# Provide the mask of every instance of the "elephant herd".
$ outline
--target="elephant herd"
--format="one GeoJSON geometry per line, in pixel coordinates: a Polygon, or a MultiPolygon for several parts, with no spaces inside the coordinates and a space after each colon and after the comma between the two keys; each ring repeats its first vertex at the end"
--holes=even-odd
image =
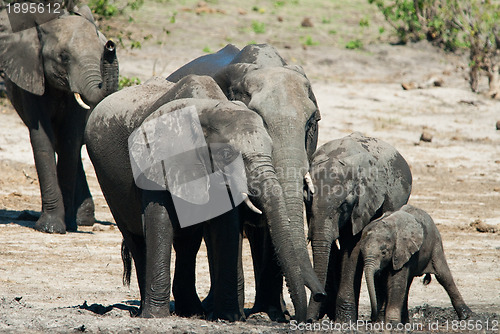
{"type": "Polygon", "coordinates": [[[80,154],[81,146],[85,143],[103,193],[123,238],[122,255],[125,266],[124,281],[129,281],[132,261],[135,265],[141,296],[140,316],[145,317],[164,317],[170,314],[170,291],[175,297],[175,313],[182,316],[202,315],[208,319],[242,320],[251,313],[266,312],[273,320],[285,321],[288,315],[282,296],[284,276],[298,321],[317,320],[326,315],[337,321],[357,320],[361,276],[364,269],[372,306],[372,320],[408,321],[407,298],[413,276],[432,273],[447,291],[460,318],[467,318],[471,313],[456,288],[445,260],[439,233],[429,216],[421,210],[408,205],[412,181],[410,169],[403,157],[387,143],[356,133],[331,141],[317,149],[319,109],[309,81],[301,66],[290,65],[269,45],[248,45],[241,50],[230,44],[216,53],[197,58],[165,78],[153,78],[143,84],[118,90],[118,63],[114,43],[99,33],[88,7],[82,6],[46,23],[17,32],[12,31],[5,11],[0,12],[0,70],[4,73],[8,97],[28,128],[41,190],[42,212],[34,228],[47,233],[64,233],[94,223],[94,207],[83,169],[80,154]],[[244,282],[242,262],[242,239],[245,234],[250,244],[255,276],[256,296],[252,310],[244,310],[244,282]],[[203,238],[206,243],[211,281],[210,294],[201,302],[195,287],[196,257],[203,238]],[[308,254],[304,216],[308,225],[308,237],[312,246],[314,267],[308,254]],[[176,254],[172,285],[170,267],[172,245],[176,254]],[[307,301],[306,286],[312,293],[307,301]]]}

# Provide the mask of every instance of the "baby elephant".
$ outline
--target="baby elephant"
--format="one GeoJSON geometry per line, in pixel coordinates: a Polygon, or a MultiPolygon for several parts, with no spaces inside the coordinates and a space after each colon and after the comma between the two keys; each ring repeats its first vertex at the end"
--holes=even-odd
{"type": "Polygon", "coordinates": [[[384,322],[408,322],[408,294],[413,278],[425,274],[424,284],[430,283],[430,274],[434,274],[441,285],[445,288],[458,315],[461,320],[468,318],[472,313],[462,298],[455,284],[445,257],[440,234],[431,217],[424,211],[410,205],[405,205],[399,210],[383,216],[370,224],[364,229],[360,243],[361,253],[364,260],[364,270],[370,298],[372,312],[371,316],[372,321],[381,320],[382,314],[381,310],[385,310],[384,322]]]}

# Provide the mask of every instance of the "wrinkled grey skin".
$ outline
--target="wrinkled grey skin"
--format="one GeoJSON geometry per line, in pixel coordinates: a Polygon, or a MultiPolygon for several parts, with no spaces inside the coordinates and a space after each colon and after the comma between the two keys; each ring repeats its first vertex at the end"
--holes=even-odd
{"type": "Polygon", "coordinates": [[[42,205],[42,213],[35,226],[37,230],[50,233],[63,233],[76,230],[78,225],[92,225],[94,221],[94,205],[88,187],[80,156],[84,130],[89,111],[81,107],[75,100],[73,93],[79,93],[86,104],[93,107],[105,97],[116,90],[118,85],[118,65],[113,42],[107,41],[102,34],[98,32],[88,7],[83,6],[75,16],[67,14],[39,26],[13,34],[5,10],[0,13],[0,69],[5,72],[7,94],[14,107],[28,128],[41,191],[42,205]]]}
{"type": "Polygon", "coordinates": [[[407,202],[410,195],[412,179],[409,167],[403,157],[390,145],[374,138],[366,137],[359,133],[354,133],[343,138],[331,141],[320,147],[314,155],[311,165],[311,175],[315,190],[307,202],[309,227],[309,236],[313,250],[314,268],[320,280],[326,287],[328,298],[322,304],[311,300],[308,309],[308,319],[316,320],[322,318],[325,313],[333,320],[345,322],[350,320],[355,321],[357,316],[362,270],[359,259],[359,239],[363,228],[372,220],[381,216],[384,212],[397,210],[407,202]],[[340,251],[333,242],[339,238],[340,251]]]}
{"type": "MultiPolygon", "coordinates": [[[[226,99],[213,79],[205,76],[187,76],[175,85],[163,80],[125,89],[110,96],[101,102],[92,113],[87,124],[86,137],[88,151],[94,165],[99,182],[114,217],[134,260],[141,294],[141,316],[146,317],[160,317],[169,315],[170,283],[170,258],[172,242],[176,250],[176,269],[173,287],[176,303],[176,312],[183,315],[198,314],[204,312],[194,287],[194,270],[196,255],[201,240],[200,227],[205,229],[205,238],[213,266],[212,285],[214,289],[214,307],[208,317],[226,319],[232,321],[243,318],[243,283],[238,272],[241,267],[241,239],[242,233],[239,215],[243,215],[246,208],[242,205],[208,222],[180,230],[169,191],[150,191],[139,189],[133,179],[127,142],[129,134],[146,120],[188,106],[196,106],[207,143],[226,143],[228,149],[241,152],[246,170],[248,186],[252,201],[260,208],[268,220],[274,245],[287,277],[298,282],[301,274],[293,270],[297,262],[291,240],[289,223],[281,188],[271,161],[272,143],[265,129],[261,118],[240,103],[231,102],[226,99]]],[[[206,167],[201,163],[191,169],[201,168],[199,174],[207,174],[206,167]]]]}
{"type": "Polygon", "coordinates": [[[441,236],[431,217],[424,211],[410,205],[406,205],[397,211],[385,215],[379,219],[369,224],[363,231],[360,243],[361,254],[364,261],[364,271],[370,297],[372,311],[371,315],[372,321],[381,320],[393,323],[408,323],[408,294],[413,278],[425,274],[424,284],[430,283],[430,274],[434,274],[440,284],[444,287],[450,298],[460,320],[468,318],[472,313],[464,301],[455,284],[444,254],[441,236]]]}
{"type": "MultiPolygon", "coordinates": [[[[304,284],[311,290],[314,299],[320,300],[324,298],[325,292],[314,272],[307,252],[304,228],[303,209],[303,196],[304,176],[309,168],[309,158],[316,149],[318,132],[317,123],[320,119],[318,107],[309,81],[300,66],[289,66],[272,46],[263,45],[248,45],[239,52],[227,66],[222,66],[216,53],[211,58],[203,56],[203,63],[211,69],[203,68],[197,59],[170,75],[168,79],[174,80],[183,74],[198,71],[202,73],[212,72],[217,68],[221,69],[213,76],[226,96],[231,100],[241,101],[261,117],[273,142],[272,163],[277,172],[279,182],[284,191],[285,203],[290,222],[293,245],[299,257],[300,271],[302,282],[289,282],[297,320],[305,321],[307,304],[304,284]]],[[[273,320],[285,320],[284,309],[281,296],[282,284],[281,268],[276,261],[272,246],[273,240],[269,237],[268,224],[263,220],[259,222],[259,218],[250,213],[244,219],[250,223],[244,226],[251,245],[256,281],[256,299],[251,313],[266,311],[273,320]]],[[[225,60],[233,55],[232,51],[227,53],[225,60]]],[[[234,50],[232,46],[225,49],[234,50]]]]}

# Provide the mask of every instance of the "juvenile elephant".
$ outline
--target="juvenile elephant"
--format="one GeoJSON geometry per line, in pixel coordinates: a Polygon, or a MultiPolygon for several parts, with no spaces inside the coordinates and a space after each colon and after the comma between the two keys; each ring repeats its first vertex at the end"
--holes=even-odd
{"type": "MultiPolygon", "coordinates": [[[[118,66],[114,43],[108,40],[98,31],[89,8],[84,6],[76,12],[66,12],[61,16],[42,24],[16,32],[11,27],[6,10],[0,11],[0,69],[5,73],[7,94],[14,107],[28,128],[41,191],[42,213],[35,226],[37,230],[50,233],[63,233],[76,230],[78,225],[92,225],[94,221],[94,206],[86,179],[81,160],[81,150],[85,125],[90,109],[111,93],[118,89],[118,66]]],[[[37,22],[39,15],[25,16],[37,22]]]]}
{"type": "Polygon", "coordinates": [[[253,211],[260,212],[245,198],[250,197],[262,210],[268,221],[274,246],[292,294],[301,280],[296,254],[292,244],[289,223],[282,190],[271,162],[273,144],[260,117],[240,103],[231,102],[227,100],[213,79],[206,76],[186,76],[175,85],[163,80],[125,89],[108,97],[97,106],[89,118],[86,131],[87,147],[103,192],[135,263],[141,295],[141,313],[143,317],[169,316],[170,283],[170,256],[172,241],[176,250],[176,268],[173,291],[176,301],[176,312],[185,315],[203,312],[194,287],[194,272],[195,258],[201,241],[200,224],[182,228],[183,221],[201,217],[212,238],[206,243],[210,254],[214,254],[214,308],[212,317],[239,321],[243,316],[243,299],[237,297],[243,283],[237,273],[241,256],[241,216],[246,209],[238,204],[244,200],[253,211]],[[238,166],[246,173],[246,181],[228,176],[227,168],[237,157],[241,158],[233,166],[238,166]],[[148,151],[160,153],[177,152],[157,161],[152,152],[149,156],[148,151]],[[227,208],[227,212],[220,216],[220,207],[227,208]],[[136,159],[137,153],[145,153],[142,159],[136,159]],[[188,116],[183,116],[186,110],[191,111],[188,116]],[[211,178],[215,172],[219,178],[211,178]],[[129,139],[138,131],[139,135],[129,139]]]}
{"type": "MultiPolygon", "coordinates": [[[[267,131],[273,142],[272,163],[277,173],[278,181],[283,189],[287,213],[290,219],[290,230],[294,247],[299,257],[300,272],[302,283],[296,286],[297,293],[292,295],[297,320],[304,321],[306,317],[307,303],[304,284],[309,288],[315,300],[323,300],[325,292],[314,271],[307,251],[303,215],[303,190],[310,159],[316,148],[318,135],[317,122],[321,119],[315,97],[309,81],[301,67],[287,65],[285,61],[271,45],[247,45],[237,54],[235,46],[229,45],[215,54],[198,58],[171,74],[167,79],[174,81],[189,73],[212,75],[226,96],[231,100],[241,101],[262,118],[267,131]]],[[[250,213],[244,219],[252,224],[245,224],[245,230],[251,246],[256,283],[256,296],[254,306],[251,312],[267,312],[273,320],[284,320],[284,314],[281,295],[283,281],[280,267],[277,262],[265,217],[260,221],[250,213]]]]}
{"type": "Polygon", "coordinates": [[[431,217],[424,211],[410,205],[405,205],[397,211],[387,214],[367,226],[363,231],[360,243],[361,252],[364,262],[364,268],[371,304],[371,317],[373,321],[377,321],[385,310],[385,317],[383,321],[397,323],[409,321],[408,310],[408,294],[413,278],[425,274],[424,284],[430,283],[431,278],[430,274],[434,274],[439,282],[446,290],[458,315],[461,320],[468,318],[472,313],[464,301],[455,284],[444,254],[441,236],[431,217]]]}
{"type": "Polygon", "coordinates": [[[313,156],[311,167],[311,176],[315,191],[306,201],[309,225],[309,237],[311,241],[313,252],[314,268],[320,280],[326,287],[328,298],[322,304],[311,300],[308,309],[308,319],[317,320],[327,313],[331,320],[344,321],[356,321],[362,272],[362,267],[359,258],[359,240],[362,230],[370,221],[381,216],[384,212],[397,210],[407,202],[411,192],[412,176],[408,165],[398,151],[388,144],[374,138],[366,137],[359,133],[354,133],[346,137],[328,142],[319,148],[313,156]],[[337,239],[339,243],[338,247],[331,246],[337,239]]]}

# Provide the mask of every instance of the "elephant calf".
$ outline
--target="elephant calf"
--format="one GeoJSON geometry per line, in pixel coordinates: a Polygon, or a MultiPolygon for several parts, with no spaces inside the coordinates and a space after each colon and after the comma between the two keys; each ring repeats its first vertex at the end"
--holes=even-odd
{"type": "Polygon", "coordinates": [[[434,274],[439,282],[446,290],[458,315],[461,320],[468,318],[472,313],[462,298],[455,284],[446,260],[440,234],[431,217],[424,211],[410,205],[405,205],[398,211],[385,215],[365,228],[360,243],[361,253],[364,260],[364,268],[371,304],[372,312],[371,316],[373,321],[382,317],[380,310],[385,310],[385,322],[408,322],[408,294],[413,278],[425,274],[424,284],[430,283],[430,274],[434,274]]]}

